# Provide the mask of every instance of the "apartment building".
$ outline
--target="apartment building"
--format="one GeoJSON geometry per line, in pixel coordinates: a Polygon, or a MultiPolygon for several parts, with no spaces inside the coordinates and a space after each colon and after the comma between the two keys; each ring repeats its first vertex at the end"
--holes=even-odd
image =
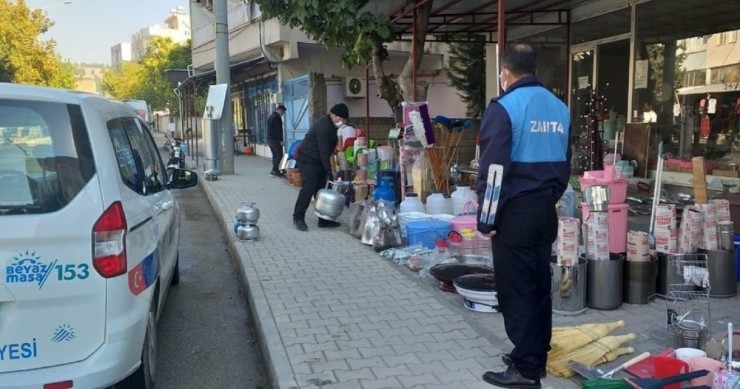
{"type": "Polygon", "coordinates": [[[132,57],[131,43],[127,42],[121,42],[111,47],[111,66],[115,68],[120,67],[121,63],[131,61],[132,57]]]}
{"type": "Polygon", "coordinates": [[[167,37],[171,38],[174,43],[179,44],[185,43],[191,36],[190,18],[184,7],[177,7],[176,9],[172,9],[162,25],[156,25],[143,28],[132,35],[130,44],[131,54],[131,60],[136,61],[141,59],[145,55],[149,40],[154,36],[167,37]]]}

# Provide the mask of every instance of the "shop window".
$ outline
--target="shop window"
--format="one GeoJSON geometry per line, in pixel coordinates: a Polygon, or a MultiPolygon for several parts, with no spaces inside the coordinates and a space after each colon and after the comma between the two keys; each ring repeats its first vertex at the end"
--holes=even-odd
{"type": "Polygon", "coordinates": [[[686,72],[686,77],[685,86],[688,87],[697,86],[701,86],[706,84],[706,75],[707,69],[702,69],[700,70],[695,70],[686,72]]]}

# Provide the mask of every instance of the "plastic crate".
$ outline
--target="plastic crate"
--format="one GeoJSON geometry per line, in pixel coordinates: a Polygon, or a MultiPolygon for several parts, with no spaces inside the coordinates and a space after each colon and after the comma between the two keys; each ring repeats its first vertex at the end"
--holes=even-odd
{"type": "Polygon", "coordinates": [[[452,228],[452,224],[448,221],[434,220],[423,220],[421,221],[412,221],[406,224],[407,243],[409,246],[420,243],[424,248],[435,249],[437,240],[447,240],[449,234],[452,228]]]}
{"type": "MultiPolygon", "coordinates": [[[[629,207],[627,204],[610,204],[608,206],[609,216],[608,214],[609,244],[609,253],[626,253],[627,234],[629,207]]],[[[589,214],[588,205],[585,203],[581,203],[582,207],[582,211],[583,221],[587,220],[589,214]]]]}

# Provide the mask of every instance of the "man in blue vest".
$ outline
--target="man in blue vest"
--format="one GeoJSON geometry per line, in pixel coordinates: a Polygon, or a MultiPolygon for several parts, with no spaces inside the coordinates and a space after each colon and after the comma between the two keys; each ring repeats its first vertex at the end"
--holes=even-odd
{"type": "Polygon", "coordinates": [[[534,74],[537,56],[533,48],[526,44],[514,44],[507,47],[500,59],[500,81],[504,94],[492,100],[482,118],[480,134],[481,157],[477,185],[479,204],[483,203],[489,164],[503,165],[503,175],[497,211],[493,225],[478,223],[478,231],[491,237],[497,296],[507,335],[515,347],[510,354],[503,354],[502,359],[507,368],[504,372],[486,372],[482,378],[492,385],[511,388],[540,388],[540,378],[544,377],[552,327],[552,312],[550,262],[552,245],[556,237],[558,223],[555,206],[567,187],[570,173],[570,116],[567,106],[543,86],[534,74]]]}

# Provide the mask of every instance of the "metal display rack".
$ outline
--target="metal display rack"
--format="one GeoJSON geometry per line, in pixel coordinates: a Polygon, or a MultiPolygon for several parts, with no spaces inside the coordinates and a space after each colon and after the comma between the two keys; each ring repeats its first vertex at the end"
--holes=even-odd
{"type": "Polygon", "coordinates": [[[667,276],[667,293],[652,295],[649,300],[649,305],[652,310],[658,313],[659,320],[665,324],[649,334],[652,339],[667,346],[672,346],[673,336],[679,323],[690,320],[706,327],[707,333],[711,333],[711,310],[709,294],[711,287],[709,283],[709,277],[706,254],[672,254],[667,257],[668,263],[667,276]]]}

